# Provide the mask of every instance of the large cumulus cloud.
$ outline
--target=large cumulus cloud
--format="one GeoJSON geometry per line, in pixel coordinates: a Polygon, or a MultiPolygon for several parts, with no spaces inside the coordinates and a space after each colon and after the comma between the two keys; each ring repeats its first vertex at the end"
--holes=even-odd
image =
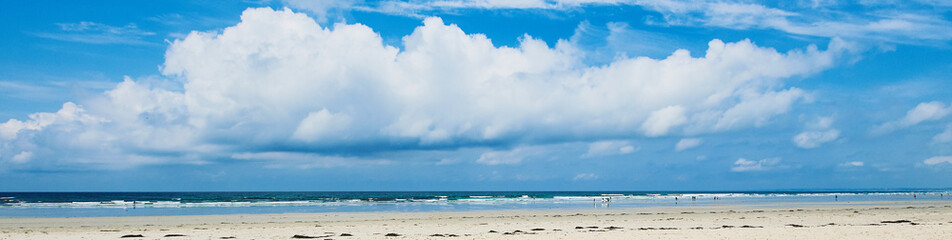
{"type": "Polygon", "coordinates": [[[314,155],[348,155],[343,149],[374,151],[516,145],[542,142],[700,134],[767,125],[772,116],[784,113],[808,94],[805,90],[785,86],[784,80],[809,75],[833,66],[848,46],[835,38],[825,51],[812,46],[783,53],[745,41],[728,43],[712,39],[705,53],[695,56],[682,49],[661,60],[644,57],[618,59],[606,65],[589,66],[583,63],[584,52],[566,40],[552,46],[526,35],[518,47],[496,47],[482,34],[470,34],[437,18],[429,18],[404,39],[402,48],[387,45],[373,29],[359,24],[339,24],[325,28],[304,14],[262,8],[245,10],[239,23],[220,32],[194,32],[168,46],[162,77],[182,85],[180,90],[157,87],[144,80],[128,79],[99,98],[68,104],[57,113],[39,113],[24,121],[12,119],[0,126],[0,158],[5,166],[30,165],[30,158],[60,164],[78,163],[75,159],[124,162],[120,166],[154,163],[204,163],[209,159],[229,158],[235,153],[299,152],[314,155]],[[81,144],[64,144],[80,137],[90,137],[81,144]]]}

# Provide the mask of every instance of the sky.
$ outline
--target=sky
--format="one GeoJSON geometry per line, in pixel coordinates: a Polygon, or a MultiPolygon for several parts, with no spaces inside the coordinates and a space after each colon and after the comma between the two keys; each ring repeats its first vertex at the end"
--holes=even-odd
{"type": "Polygon", "coordinates": [[[204,1],[83,1],[13,1],[0,10],[0,93],[0,191],[469,191],[492,190],[543,191],[713,191],[937,188],[952,188],[952,3],[938,0],[772,1],[738,0],[564,0],[204,1]]]}

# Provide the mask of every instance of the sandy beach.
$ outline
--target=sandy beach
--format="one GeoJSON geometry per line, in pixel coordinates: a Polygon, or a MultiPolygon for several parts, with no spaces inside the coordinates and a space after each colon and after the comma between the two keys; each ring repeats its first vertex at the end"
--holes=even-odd
{"type": "Polygon", "coordinates": [[[187,216],[66,218],[0,218],[0,239],[441,239],[448,238],[471,239],[757,239],[952,239],[952,202],[947,201],[909,202],[814,203],[780,203],[703,207],[678,207],[615,209],[474,211],[470,212],[411,212],[331,213],[187,216]]]}

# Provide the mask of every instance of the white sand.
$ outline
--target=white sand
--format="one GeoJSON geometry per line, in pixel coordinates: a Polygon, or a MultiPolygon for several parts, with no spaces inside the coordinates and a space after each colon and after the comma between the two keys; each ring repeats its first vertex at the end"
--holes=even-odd
{"type": "Polygon", "coordinates": [[[496,211],[461,212],[420,212],[280,214],[248,215],[74,218],[0,218],[0,239],[220,239],[227,236],[236,239],[291,239],[295,234],[321,239],[609,239],[894,239],[952,239],[952,201],[917,202],[815,203],[780,203],[740,206],[570,210],[496,211]],[[145,237],[121,238],[122,235],[140,235],[145,237]],[[897,220],[907,220],[912,222],[882,223],[897,220]],[[386,233],[395,233],[401,236],[387,237],[386,233]],[[450,233],[459,237],[447,237],[450,233]],[[340,236],[345,233],[353,236],[340,236]]]}

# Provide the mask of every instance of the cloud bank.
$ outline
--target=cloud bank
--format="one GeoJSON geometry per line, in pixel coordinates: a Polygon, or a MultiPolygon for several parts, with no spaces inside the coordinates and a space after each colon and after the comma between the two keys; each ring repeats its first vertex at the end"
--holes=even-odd
{"type": "MultiPolygon", "coordinates": [[[[645,57],[621,58],[604,65],[584,65],[582,51],[565,39],[552,46],[530,36],[524,36],[519,47],[496,47],[482,34],[470,34],[437,18],[428,18],[403,40],[403,50],[387,45],[373,29],[360,24],[336,24],[331,28],[321,26],[311,17],[287,10],[247,9],[238,24],[218,32],[195,32],[170,44],[162,70],[165,78],[182,85],[178,90],[149,85],[152,81],[128,79],[99,97],[76,104],[67,102],[57,113],[37,113],[24,121],[12,119],[0,125],[0,163],[7,167],[29,165],[34,168],[62,168],[80,165],[89,168],[116,168],[165,163],[192,164],[279,156],[291,159],[317,159],[337,165],[355,153],[476,147],[492,148],[548,142],[696,134],[765,126],[773,116],[785,113],[806,94],[802,89],[783,86],[786,79],[813,74],[833,66],[850,45],[835,38],[824,51],[812,46],[783,53],[745,41],[734,42],[710,41],[706,52],[696,55],[680,49],[660,60],[645,57]]],[[[485,153],[478,162],[488,164],[515,164],[528,152],[517,149],[485,153]]],[[[618,153],[631,153],[635,148],[620,146],[618,153]]]]}

